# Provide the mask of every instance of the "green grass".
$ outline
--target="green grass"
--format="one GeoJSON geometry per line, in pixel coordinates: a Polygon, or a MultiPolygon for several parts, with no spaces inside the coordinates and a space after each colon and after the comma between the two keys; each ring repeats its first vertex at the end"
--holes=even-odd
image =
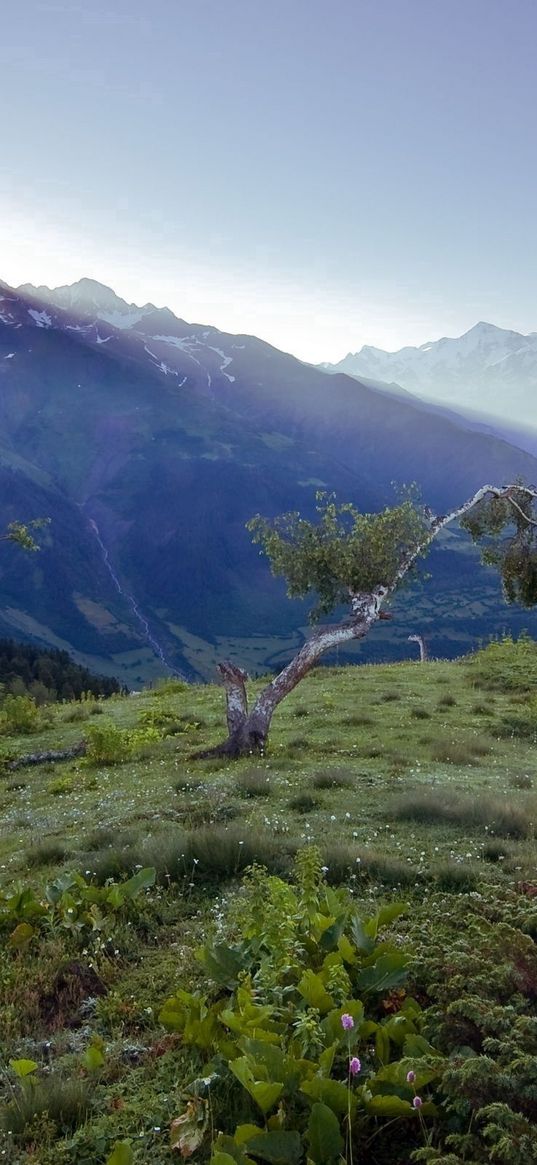
{"type": "MultiPolygon", "coordinates": [[[[528,674],[509,665],[505,688],[494,656],[493,698],[488,694],[489,672],[475,661],[414,663],[316,670],[277,710],[266,757],[235,762],[192,759],[193,753],[217,742],[226,733],[223,690],[212,686],[178,686],[128,699],[115,697],[105,703],[106,714],[122,729],[173,717],[174,732],[151,746],[146,756],[110,766],[76,762],[28,768],[0,776],[0,886],[28,880],[35,886],[74,868],[101,885],[149,864],[157,870],[157,886],[130,925],[123,923],[90,954],[76,958],[94,963],[105,992],[80,1016],[62,996],[52,1028],[43,1001],[57,994],[58,973],[73,954],[64,933],[49,933],[38,951],[14,955],[0,950],[0,1007],[5,1018],[0,1044],[3,1059],[30,1055],[41,1063],[45,1042],[54,1072],[53,1131],[42,1116],[46,1083],[23,1114],[31,1134],[41,1120],[40,1165],[92,1160],[101,1165],[118,1137],[138,1138],[135,1162],[171,1165],[177,1156],[168,1147],[167,1124],[180,1110],[181,1085],[203,1068],[163,1033],[155,1018],[160,1002],[177,987],[196,988],[202,972],[194,952],[249,865],[256,862],[285,875],[298,848],[313,842],[320,847],[330,883],[346,883],[360,901],[404,895],[412,902],[418,935],[429,895],[511,894],[519,883],[537,883],[534,737],[506,727],[526,715],[524,703],[513,704],[528,674]],[[105,1069],[92,1086],[88,1108],[80,1058],[90,1033],[100,1034],[110,1045],[105,1069]],[[71,1076],[79,1091],[64,1086],[71,1076]]],[[[68,707],[53,709],[51,725],[38,735],[2,741],[9,754],[66,747],[80,738],[87,725],[68,707]]],[[[24,1161],[18,1141],[6,1162],[24,1161]]],[[[250,697],[260,683],[248,684],[250,697]]]]}

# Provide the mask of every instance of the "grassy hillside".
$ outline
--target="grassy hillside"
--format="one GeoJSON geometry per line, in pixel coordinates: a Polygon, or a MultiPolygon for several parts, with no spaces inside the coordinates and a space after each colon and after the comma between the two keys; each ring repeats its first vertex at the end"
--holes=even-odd
{"type": "MultiPolygon", "coordinates": [[[[98,1165],[107,1161],[117,1140],[131,1143],[116,1160],[169,1164],[179,1156],[170,1146],[170,1123],[185,1112],[203,1137],[191,1158],[197,1164],[211,1159],[211,1131],[232,1134],[238,1122],[264,1124],[259,1108],[223,1065],[223,1052],[199,1049],[160,1009],[178,989],[205,991],[217,972],[194,953],[211,934],[230,946],[245,936],[244,910],[256,887],[241,872],[255,861],[288,880],[297,851],[318,846],[327,883],[351,895],[363,916],[394,900],[407,902],[408,912],[390,922],[385,937],[409,953],[405,984],[365,992],[367,1023],[357,1048],[362,1063],[356,1088],[383,1088],[377,1109],[363,1092],[353,1119],[355,1160],[406,1165],[418,1149],[420,1162],[489,1162],[491,1144],[506,1142],[493,1160],[526,1163],[537,1154],[537,1103],[534,1098],[537,955],[535,822],[536,818],[537,648],[524,641],[494,645],[476,657],[458,661],[324,669],[312,674],[276,713],[269,755],[229,765],[192,759],[192,752],[219,740],[224,722],[222,690],[176,684],[136,697],[55,708],[31,736],[2,736],[5,767],[0,786],[0,928],[4,942],[0,959],[3,1160],[20,1163],[98,1165]],[[75,762],[9,770],[6,761],[25,752],[69,746],[88,733],[94,755],[75,762]],[[148,867],[156,871],[154,885],[129,883],[129,894],[100,889],[148,867]],[[414,1109],[405,1074],[420,1057],[424,1110],[414,1109]],[[406,1043],[370,1033],[380,1025],[393,1032],[400,1021],[407,1024],[406,1043]],[[412,996],[423,1010],[410,1037],[408,1001],[412,996]],[[19,1079],[9,1060],[36,1062],[27,1079],[19,1079]],[[213,1071],[215,1083],[209,1110],[199,1082],[213,1071]],[[100,761],[107,748],[128,758],[113,764],[100,761]]],[[[285,927],[284,890],[265,882],[256,924],[269,928],[274,895],[285,927]]],[[[228,1143],[214,1161],[306,1160],[295,1147],[293,1157],[249,1155],[228,1143]]],[[[299,1128],[303,1106],[280,1102],[280,1126],[299,1128]]]]}

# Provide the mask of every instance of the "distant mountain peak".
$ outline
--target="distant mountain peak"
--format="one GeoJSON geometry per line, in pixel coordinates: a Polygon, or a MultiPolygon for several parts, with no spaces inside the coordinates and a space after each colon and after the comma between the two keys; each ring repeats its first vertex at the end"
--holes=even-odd
{"type": "Polygon", "coordinates": [[[330,372],[342,372],[359,379],[372,378],[382,382],[394,382],[423,399],[445,404],[453,408],[471,409],[484,414],[531,426],[537,425],[537,337],[535,333],[524,335],[481,319],[461,336],[440,338],[417,347],[408,346],[392,353],[367,345],[335,364],[323,364],[323,368],[330,372]]]}

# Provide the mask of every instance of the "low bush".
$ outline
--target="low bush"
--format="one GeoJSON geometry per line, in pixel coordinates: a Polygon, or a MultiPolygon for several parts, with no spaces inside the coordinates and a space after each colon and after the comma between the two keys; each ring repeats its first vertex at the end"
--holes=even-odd
{"type": "Polygon", "coordinates": [[[251,770],[253,771],[241,773],[238,778],[236,784],[237,791],[245,798],[267,798],[271,796],[272,792],[272,785],[270,776],[263,770],[251,770]]]}
{"type": "Polygon", "coordinates": [[[25,853],[25,863],[27,867],[32,868],[58,864],[64,861],[68,855],[68,852],[64,845],[58,842],[50,841],[52,842],[44,842],[33,846],[25,853]]]}
{"type": "Polygon", "coordinates": [[[352,788],[355,783],[354,775],[348,771],[337,769],[326,769],[313,774],[311,781],[312,787],[318,790],[324,790],[340,788],[345,789],[352,788]]]}
{"type": "Polygon", "coordinates": [[[98,724],[88,725],[85,732],[86,746],[86,762],[91,765],[103,764],[110,765],[124,763],[134,756],[142,756],[155,743],[160,739],[160,734],[156,728],[148,727],[131,730],[120,729],[111,719],[106,719],[98,724]]]}
{"type": "Polygon", "coordinates": [[[389,810],[389,817],[401,820],[409,820],[427,824],[439,823],[485,829],[496,836],[519,839],[534,835],[533,807],[513,805],[504,800],[487,796],[475,797],[449,797],[442,793],[417,791],[403,795],[393,802],[389,810]]]}
{"type": "Polygon", "coordinates": [[[470,737],[465,740],[451,740],[447,738],[437,738],[434,742],[431,749],[431,760],[457,765],[475,764],[480,758],[488,754],[493,747],[493,742],[485,738],[470,737]]]}
{"type": "Polygon", "coordinates": [[[320,800],[308,792],[303,792],[294,796],[288,803],[288,807],[296,812],[305,814],[309,813],[318,808],[320,804],[320,800]]]}
{"type": "Polygon", "coordinates": [[[0,709],[0,734],[5,735],[30,734],[42,731],[47,722],[43,712],[31,697],[22,695],[8,695],[3,699],[0,709]]]}
{"type": "Polygon", "coordinates": [[[195,1134],[187,1149],[199,1149],[201,1159],[215,1165],[253,1159],[295,1165],[307,1158],[314,1165],[327,1165],[342,1160],[370,1161],[369,1138],[375,1137],[375,1160],[388,1160],[393,1117],[398,1118],[399,1138],[410,1150],[420,1143],[423,1121],[437,1112],[431,1099],[444,1062],[424,1036],[421,1007],[400,988],[407,976],[409,953],[378,932],[396,920],[406,907],[393,901],[372,918],[364,918],[348,894],[334,891],[324,882],[318,852],[308,848],[297,855],[294,885],[257,868],[249,872],[216,940],[207,942],[199,954],[211,986],[204,994],[180,991],[165,1002],[159,1018],[170,1031],[180,1033],[184,1045],[196,1047],[208,1062],[190,1088],[190,1106],[171,1123],[172,1146],[186,1151],[185,1132],[195,1134]],[[202,1099],[208,1087],[212,1098],[212,1120],[202,1099]],[[416,1119],[418,1091],[420,1120],[416,1119]]]}

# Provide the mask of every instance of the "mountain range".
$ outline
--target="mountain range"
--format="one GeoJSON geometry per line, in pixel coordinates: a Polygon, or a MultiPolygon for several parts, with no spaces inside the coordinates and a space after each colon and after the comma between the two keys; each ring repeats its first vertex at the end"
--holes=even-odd
{"type": "MultiPolygon", "coordinates": [[[[537,479],[537,458],[469,420],[400,391],[310,366],[254,337],[228,335],[211,326],[184,322],[166,308],[128,304],[95,280],[83,279],[67,288],[0,285],[0,521],[50,516],[41,552],[29,558],[13,547],[4,547],[0,560],[0,632],[71,650],[79,661],[135,686],[169,669],[196,680],[210,677],[216,660],[225,654],[257,673],[280,664],[302,639],[306,622],[305,605],[287,600],[282,580],[275,580],[245,531],[245,521],[257,511],[269,516],[290,508],[313,514],[316,489],[329,489],[367,509],[381,508],[394,498],[392,483],[419,482],[426,502],[439,511],[467,496],[485,480],[537,479]]],[[[493,630],[532,625],[532,615],[504,607],[495,574],[478,566],[476,553],[460,530],[447,532],[427,563],[432,577],[396,601],[394,624],[380,626],[355,658],[396,658],[408,654],[407,635],[413,630],[427,633],[436,654],[457,655],[493,630]]]]}
{"type": "Polygon", "coordinates": [[[406,347],[392,353],[370,346],[365,346],[355,353],[348,353],[339,363],[321,365],[325,370],[396,384],[423,398],[447,405],[451,408],[468,410],[500,421],[521,434],[529,427],[537,449],[537,332],[526,335],[481,321],[459,338],[444,338],[415,347],[406,347]]]}

